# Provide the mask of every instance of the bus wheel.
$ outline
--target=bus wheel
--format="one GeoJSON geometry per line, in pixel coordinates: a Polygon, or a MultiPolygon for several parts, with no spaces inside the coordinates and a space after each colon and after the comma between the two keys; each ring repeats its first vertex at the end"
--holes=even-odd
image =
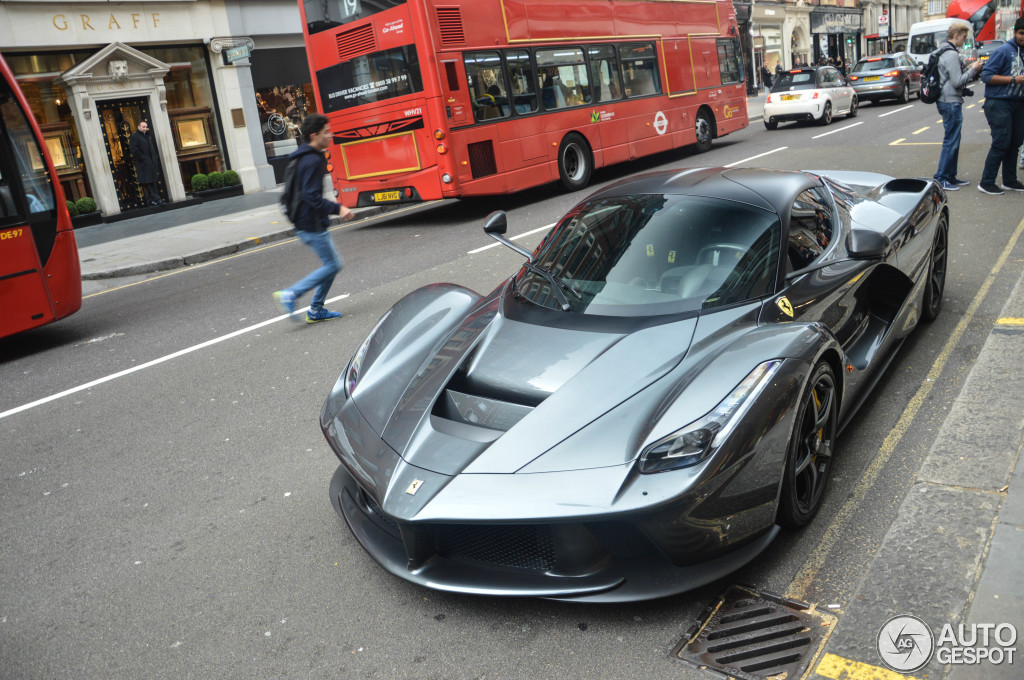
{"type": "Polygon", "coordinates": [[[559,149],[558,164],[561,184],[568,190],[573,191],[583,188],[589,183],[593,168],[593,161],[589,146],[584,138],[576,133],[570,133],[564,137],[559,149]]]}
{"type": "Polygon", "coordinates": [[[708,113],[702,110],[697,115],[695,123],[696,142],[696,146],[698,153],[703,153],[711,149],[713,138],[713,126],[712,121],[708,113]]]}

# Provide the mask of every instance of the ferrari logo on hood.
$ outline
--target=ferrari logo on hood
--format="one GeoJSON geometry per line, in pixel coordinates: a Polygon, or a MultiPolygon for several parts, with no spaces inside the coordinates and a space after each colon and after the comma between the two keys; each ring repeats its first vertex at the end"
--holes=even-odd
{"type": "Polygon", "coordinates": [[[789,317],[792,318],[794,317],[794,313],[793,308],[790,302],[787,297],[782,297],[776,302],[781,311],[789,317]]]}
{"type": "Polygon", "coordinates": [[[418,490],[422,484],[424,480],[414,479],[413,481],[406,490],[406,493],[410,495],[415,495],[418,490]]]}

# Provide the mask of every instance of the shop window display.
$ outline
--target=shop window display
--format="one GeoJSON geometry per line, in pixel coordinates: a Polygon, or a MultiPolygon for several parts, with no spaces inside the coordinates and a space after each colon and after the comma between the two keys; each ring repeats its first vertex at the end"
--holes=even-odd
{"type": "Polygon", "coordinates": [[[283,172],[286,157],[301,144],[299,128],[300,122],[307,114],[317,112],[311,84],[304,84],[281,85],[257,89],[256,97],[262,132],[268,160],[275,169],[276,174],[283,172]]]}

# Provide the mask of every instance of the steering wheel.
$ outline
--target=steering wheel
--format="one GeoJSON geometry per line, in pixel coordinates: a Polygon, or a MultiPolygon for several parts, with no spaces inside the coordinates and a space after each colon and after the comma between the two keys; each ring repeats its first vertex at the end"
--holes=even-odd
{"type": "Polygon", "coordinates": [[[488,93],[483,93],[482,95],[476,98],[475,103],[478,105],[496,105],[496,102],[494,96],[488,93]]]}
{"type": "Polygon", "coordinates": [[[705,258],[711,253],[717,251],[729,251],[737,253],[736,261],[740,259],[747,253],[749,249],[741,245],[729,243],[716,243],[706,245],[699,250],[696,256],[695,260],[697,264],[701,264],[705,262],[705,258]]]}

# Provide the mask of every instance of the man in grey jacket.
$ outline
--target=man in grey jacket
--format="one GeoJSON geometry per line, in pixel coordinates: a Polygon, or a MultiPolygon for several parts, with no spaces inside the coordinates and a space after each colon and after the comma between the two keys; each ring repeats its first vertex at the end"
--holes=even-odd
{"type": "Polygon", "coordinates": [[[958,51],[964,44],[968,36],[969,27],[965,22],[951,25],[947,32],[947,42],[939,47],[940,53],[938,67],[941,86],[941,93],[936,105],[943,121],[944,137],[937,171],[934,175],[935,180],[947,191],[954,191],[970,183],[957,177],[959,151],[963,118],[962,106],[963,102],[963,90],[967,83],[978,78],[983,62],[976,60],[967,65],[962,64],[958,51]]]}

